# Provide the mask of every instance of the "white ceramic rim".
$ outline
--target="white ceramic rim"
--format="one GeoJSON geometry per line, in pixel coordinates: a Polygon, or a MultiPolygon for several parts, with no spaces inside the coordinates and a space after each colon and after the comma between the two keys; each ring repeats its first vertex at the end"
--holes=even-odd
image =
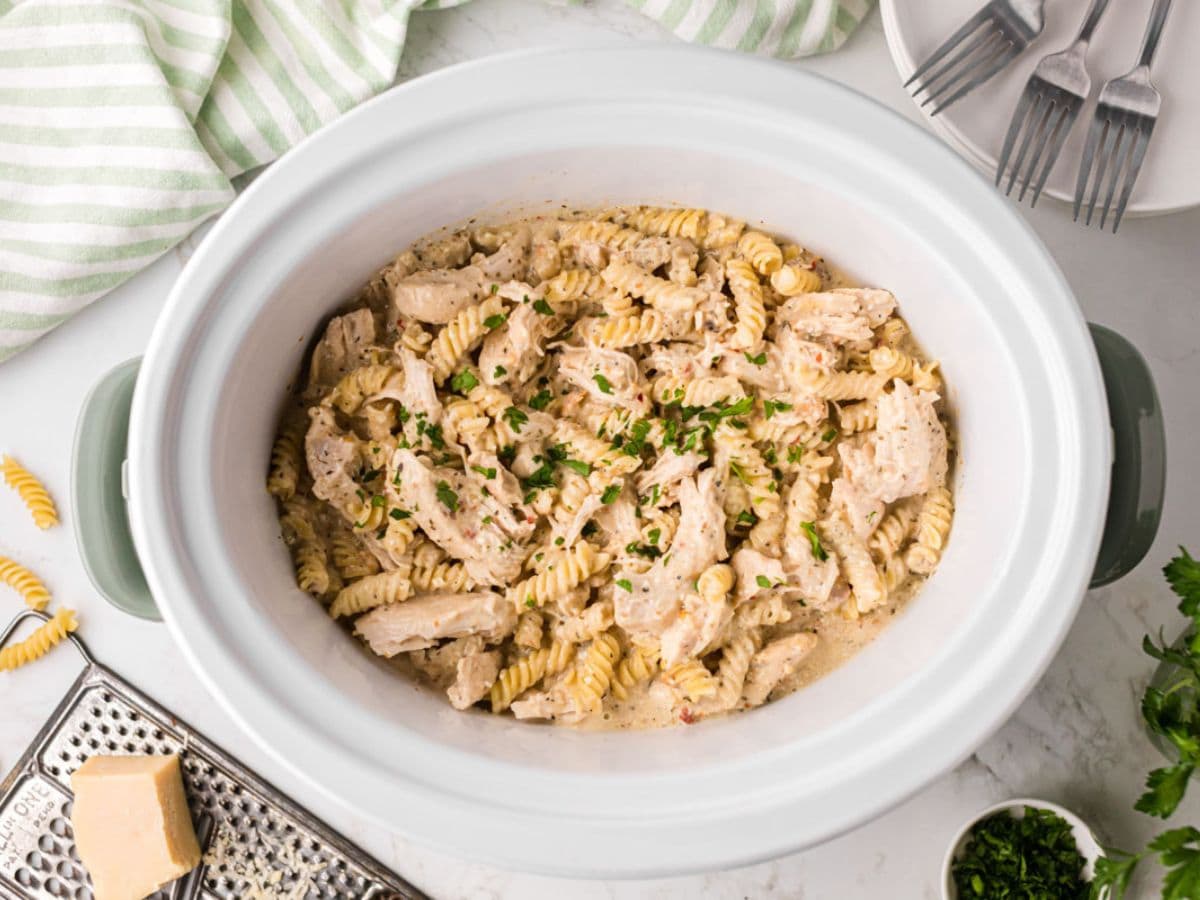
{"type": "MultiPolygon", "coordinates": [[[[994,178],[998,158],[987,151],[954,125],[952,120],[946,116],[930,116],[930,107],[922,106],[914,101],[914,106],[934,131],[952,145],[988,179],[994,178]]],[[[909,78],[917,66],[903,40],[896,10],[897,0],[880,0],[880,13],[890,54],[902,82],[909,78]]],[[[1172,205],[1149,205],[1131,198],[1125,212],[1126,218],[1136,218],[1166,215],[1195,208],[1196,203],[1190,202],[1172,205]]],[[[1074,204],[1074,195],[1048,185],[1043,190],[1042,195],[1068,205],[1074,204]]],[[[1042,53],[1050,52],[1043,48],[1042,53]]]]}
{"type": "MultiPolygon", "coordinates": [[[[221,705],[280,763],[354,811],[444,850],[509,867],[584,877],[651,877],[750,864],[813,844],[855,827],[901,801],[962,760],[1011,714],[1048,665],[1078,610],[1099,545],[1107,496],[1111,443],[1103,385],[1086,325],[1060,271],[1031,230],[959,157],[899,115],[841,85],[772,62],[739,55],[670,45],[519,52],[456,66],[407,84],[361,106],[305,141],[256,181],[212,229],[169,296],[146,353],[134,403],[130,436],[131,526],[148,581],[180,650],[221,705]],[[532,809],[521,795],[522,769],[494,767],[494,775],[515,778],[486,798],[421,777],[382,784],[370,762],[338,750],[326,723],[309,722],[287,685],[288,660],[264,644],[257,669],[249,670],[230,648],[244,636],[216,633],[204,616],[204,570],[220,561],[192,559],[181,544],[181,500],[176,496],[178,404],[196,355],[195,338],[210,313],[206,306],[247,247],[303,194],[344,161],[344,148],[372,138],[355,132],[368,114],[387,103],[432,113],[482,81],[493,87],[488,96],[509,97],[508,87],[544,84],[548,95],[645,96],[648,84],[680,101],[708,107],[716,96],[758,104],[784,124],[803,128],[805,115],[823,115],[858,141],[905,148],[905,164],[924,168],[958,219],[986,232],[1013,262],[1013,276],[1035,285],[1056,387],[1055,408],[1063,417],[1062,443],[1055,445],[1059,495],[1050,510],[1054,525],[1040,558],[1023,560],[1019,581],[1046,598],[1036,618],[972,658],[982,682],[968,687],[949,680],[935,700],[898,689],[892,705],[870,711],[894,728],[886,755],[867,747],[840,765],[853,796],[807,782],[788,763],[786,747],[755,758],[755,770],[705,772],[726,781],[726,788],[705,793],[684,774],[661,790],[689,785],[688,802],[613,808],[612,779],[591,775],[557,776],[552,786],[571,803],[532,809]],[[743,778],[752,775],[768,789],[738,790],[743,778]]],[[[471,785],[489,784],[490,761],[479,760],[471,785]]],[[[419,131],[422,114],[398,120],[397,131],[419,131]]],[[[247,622],[248,635],[263,623],[247,622]]]]}
{"type": "Polygon", "coordinates": [[[948,847],[942,866],[942,900],[959,900],[957,891],[952,881],[952,869],[954,861],[970,830],[979,822],[997,813],[1031,807],[1052,812],[1067,822],[1071,827],[1079,851],[1085,862],[1083,871],[1085,879],[1090,882],[1094,876],[1095,863],[1103,854],[1103,848],[1095,833],[1083,819],[1072,811],[1052,802],[1030,798],[1016,798],[997,803],[984,809],[967,820],[955,834],[948,847]]]}

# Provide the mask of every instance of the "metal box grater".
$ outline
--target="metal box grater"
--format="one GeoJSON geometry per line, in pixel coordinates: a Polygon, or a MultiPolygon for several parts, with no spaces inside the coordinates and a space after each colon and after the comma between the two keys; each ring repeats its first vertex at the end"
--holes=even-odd
{"type": "MultiPolygon", "coordinates": [[[[203,852],[203,861],[194,871],[151,896],[150,900],[285,898],[289,900],[413,900],[426,896],[252,773],[143,693],[95,660],[79,638],[69,635],[87,665],[0,788],[0,897],[4,900],[92,900],[90,882],[74,846],[71,824],[70,774],[91,755],[179,754],[189,803],[203,852]]],[[[25,617],[49,618],[28,609],[17,616],[0,637],[1,646],[25,617]]]]}

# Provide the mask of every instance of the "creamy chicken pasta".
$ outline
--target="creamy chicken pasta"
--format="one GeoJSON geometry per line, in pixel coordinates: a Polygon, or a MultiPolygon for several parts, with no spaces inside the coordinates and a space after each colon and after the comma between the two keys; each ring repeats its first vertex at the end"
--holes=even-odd
{"type": "Polygon", "coordinates": [[[325,329],[280,428],[268,477],[300,584],[376,653],[445,691],[452,705],[556,722],[631,726],[683,721],[754,707],[815,677],[860,646],[937,565],[952,522],[948,441],[937,365],[920,356],[888,290],[847,286],[812,252],[704,210],[641,207],[465,230],[420,243],[388,264],[325,329]]]}

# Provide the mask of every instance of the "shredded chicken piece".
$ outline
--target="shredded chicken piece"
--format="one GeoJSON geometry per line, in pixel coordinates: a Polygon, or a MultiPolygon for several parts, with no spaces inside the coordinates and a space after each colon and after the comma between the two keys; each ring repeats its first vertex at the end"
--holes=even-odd
{"type": "Polygon", "coordinates": [[[404,652],[431,647],[437,640],[479,634],[490,642],[498,641],[515,627],[517,614],[512,604],[497,592],[478,591],[459,593],[434,593],[417,596],[405,601],[375,608],[355,621],[355,632],[362,637],[377,655],[388,657],[404,652]]]}

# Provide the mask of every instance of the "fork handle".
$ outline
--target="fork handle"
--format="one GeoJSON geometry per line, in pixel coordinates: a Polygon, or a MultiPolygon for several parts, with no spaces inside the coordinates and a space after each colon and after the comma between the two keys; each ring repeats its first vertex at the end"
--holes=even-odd
{"type": "Polygon", "coordinates": [[[1089,43],[1096,28],[1101,18],[1109,4],[1110,0],[1093,0],[1075,42],[1085,44],[1089,43]]]}
{"type": "Polygon", "coordinates": [[[1171,5],[1172,0],[1155,0],[1150,17],[1139,58],[1139,66],[1149,67],[1156,52],[1171,5]]]}

